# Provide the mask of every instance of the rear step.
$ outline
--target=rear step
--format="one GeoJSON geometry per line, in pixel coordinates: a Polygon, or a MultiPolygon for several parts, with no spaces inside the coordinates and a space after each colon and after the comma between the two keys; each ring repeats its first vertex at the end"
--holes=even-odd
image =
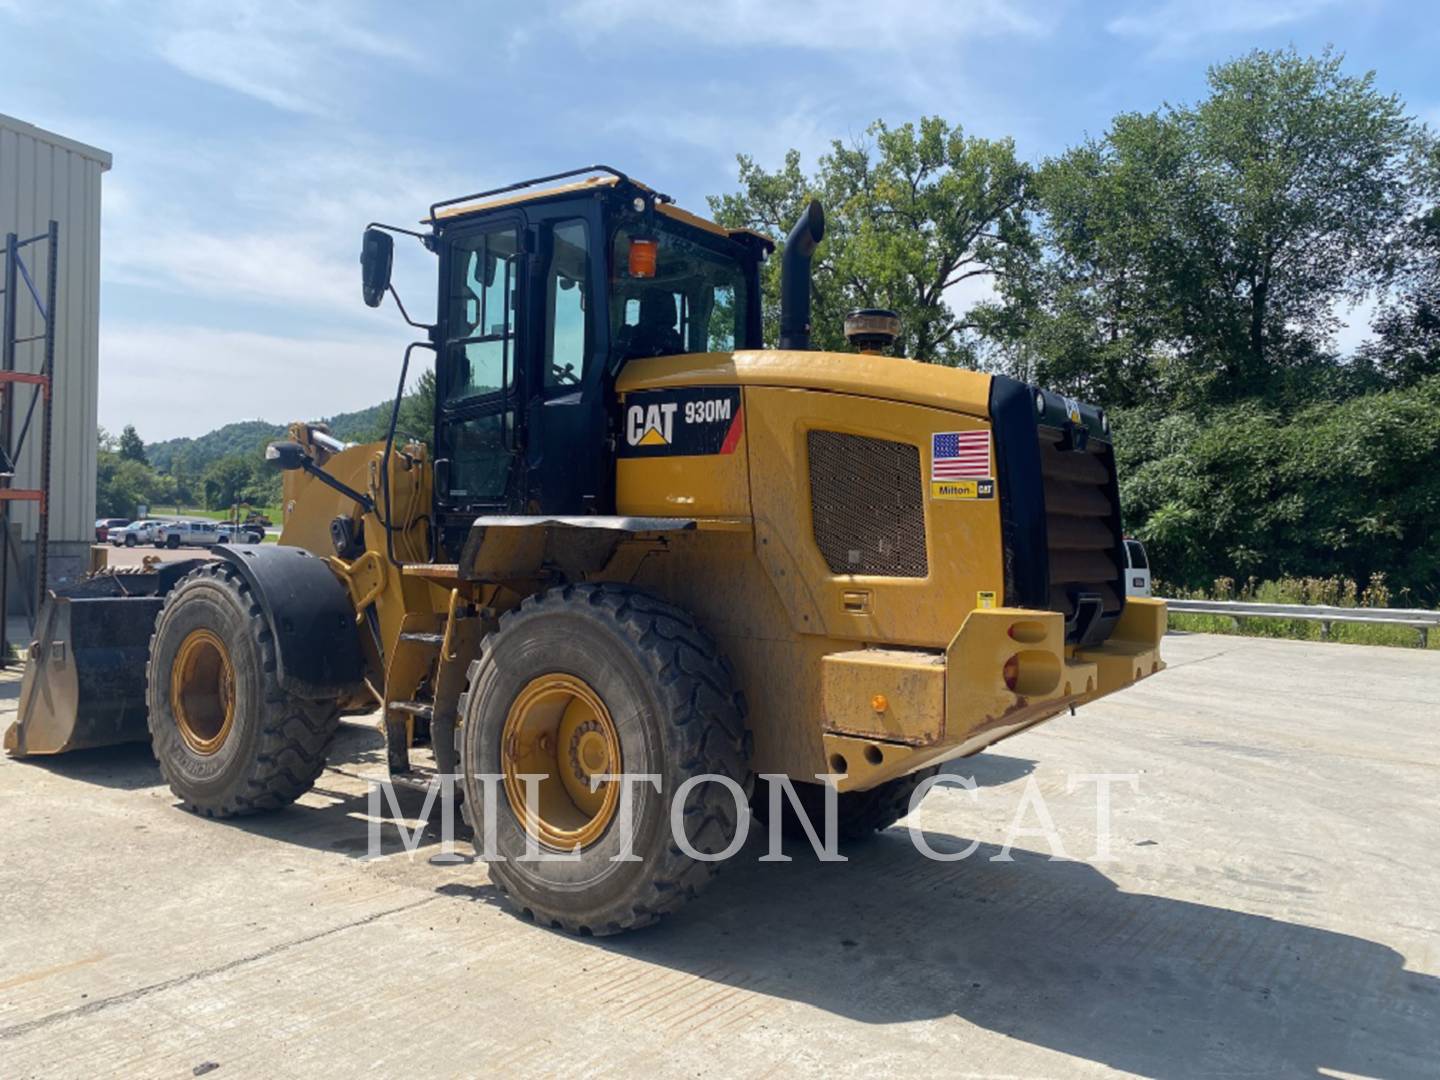
{"type": "Polygon", "coordinates": [[[433,719],[434,710],[432,703],[415,701],[395,701],[390,703],[389,707],[391,711],[406,713],[427,720],[433,719]]]}
{"type": "Polygon", "coordinates": [[[399,641],[422,644],[438,648],[443,644],[444,638],[443,633],[417,632],[402,632],[399,636],[399,641]]]}

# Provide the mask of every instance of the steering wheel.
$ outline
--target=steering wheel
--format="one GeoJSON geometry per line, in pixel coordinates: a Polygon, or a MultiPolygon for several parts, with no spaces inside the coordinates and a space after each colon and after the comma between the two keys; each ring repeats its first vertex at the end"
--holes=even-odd
{"type": "Polygon", "coordinates": [[[551,369],[557,383],[563,385],[580,385],[580,376],[575,372],[573,362],[562,365],[552,364],[551,369]]]}

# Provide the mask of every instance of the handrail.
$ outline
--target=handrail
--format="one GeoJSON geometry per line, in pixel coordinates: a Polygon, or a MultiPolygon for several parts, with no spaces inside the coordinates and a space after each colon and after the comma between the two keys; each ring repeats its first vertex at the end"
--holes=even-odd
{"type": "Polygon", "coordinates": [[[575,169],[571,169],[498,187],[484,191],[442,200],[431,204],[428,220],[432,225],[436,219],[436,213],[440,208],[490,197],[561,179],[601,172],[614,176],[619,182],[629,182],[629,177],[619,170],[604,164],[596,164],[575,169]]]}

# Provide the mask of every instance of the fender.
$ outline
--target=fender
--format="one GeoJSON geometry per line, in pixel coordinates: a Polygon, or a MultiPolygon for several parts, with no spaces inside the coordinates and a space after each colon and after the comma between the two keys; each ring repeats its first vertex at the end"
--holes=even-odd
{"type": "Polygon", "coordinates": [[[241,573],[261,607],[276,644],[277,680],[286,691],[305,698],[326,699],[362,690],[365,667],[353,607],[346,589],[324,560],[303,549],[278,545],[213,546],[213,554],[231,564],[241,573]]]}
{"type": "Polygon", "coordinates": [[[538,578],[550,566],[572,580],[603,568],[623,540],[639,535],[695,530],[696,520],[689,518],[584,515],[580,516],[543,516],[499,515],[476,517],[459,558],[459,575],[464,580],[500,583],[521,582],[538,578]]]}

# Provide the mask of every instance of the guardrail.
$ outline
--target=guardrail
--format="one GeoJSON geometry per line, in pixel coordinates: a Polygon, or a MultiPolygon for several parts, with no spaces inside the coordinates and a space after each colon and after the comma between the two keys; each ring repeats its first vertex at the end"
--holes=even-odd
{"type": "Polygon", "coordinates": [[[1253,617],[1296,619],[1321,622],[1321,640],[1328,640],[1332,623],[1357,623],[1407,626],[1419,632],[1421,648],[1428,648],[1428,635],[1431,628],[1440,628],[1440,611],[1421,609],[1368,608],[1204,600],[1165,599],[1169,610],[1180,613],[1225,615],[1240,620],[1253,617]]]}

